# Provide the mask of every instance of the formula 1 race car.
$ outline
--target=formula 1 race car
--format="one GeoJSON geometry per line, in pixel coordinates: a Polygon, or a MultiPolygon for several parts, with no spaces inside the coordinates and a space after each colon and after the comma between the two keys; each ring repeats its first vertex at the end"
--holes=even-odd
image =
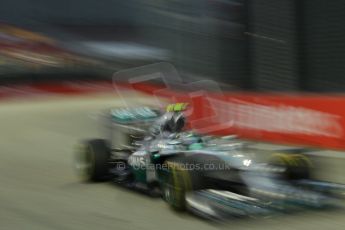
{"type": "Polygon", "coordinates": [[[129,188],[147,192],[152,195],[162,196],[165,201],[173,208],[179,210],[188,210],[207,218],[223,219],[232,216],[248,216],[299,209],[303,207],[322,208],[336,205],[344,186],[311,179],[312,169],[311,162],[303,153],[304,149],[283,149],[272,155],[269,162],[260,162],[255,159],[259,151],[246,142],[240,140],[233,136],[223,137],[216,137],[201,135],[185,130],[186,119],[184,113],[188,104],[182,103],[168,105],[166,113],[151,107],[129,108],[119,108],[111,109],[102,116],[107,135],[107,139],[95,139],[83,141],[79,150],[76,155],[75,166],[81,176],[88,181],[100,181],[109,180],[129,188]]]}

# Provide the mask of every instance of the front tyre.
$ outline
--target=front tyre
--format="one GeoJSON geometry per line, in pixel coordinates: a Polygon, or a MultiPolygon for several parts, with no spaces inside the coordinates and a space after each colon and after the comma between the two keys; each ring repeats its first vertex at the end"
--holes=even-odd
{"type": "Polygon", "coordinates": [[[177,211],[184,211],[187,205],[186,202],[186,193],[203,188],[202,178],[201,173],[193,170],[188,170],[184,167],[184,163],[188,163],[187,159],[177,157],[172,159],[167,160],[164,164],[168,167],[167,175],[165,177],[165,181],[162,186],[162,191],[163,199],[168,203],[170,207],[177,211]]]}
{"type": "Polygon", "coordinates": [[[185,209],[185,195],[189,188],[187,188],[186,183],[186,179],[189,180],[188,175],[186,175],[185,171],[181,170],[179,167],[179,165],[174,162],[167,162],[168,166],[169,164],[170,169],[169,176],[168,174],[167,179],[163,185],[162,191],[164,200],[174,209],[180,211],[186,210],[185,209]]]}
{"type": "Polygon", "coordinates": [[[110,150],[109,146],[105,140],[101,139],[91,139],[93,140],[84,141],[80,146],[76,154],[75,159],[75,167],[78,173],[83,180],[93,182],[102,181],[106,180],[109,174],[109,166],[110,150]]]}

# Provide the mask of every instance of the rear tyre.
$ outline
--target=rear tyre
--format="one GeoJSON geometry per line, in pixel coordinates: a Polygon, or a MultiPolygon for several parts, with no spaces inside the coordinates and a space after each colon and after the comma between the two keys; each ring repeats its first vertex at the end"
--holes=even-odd
{"type": "Polygon", "coordinates": [[[109,165],[110,149],[108,144],[105,140],[101,139],[92,139],[94,140],[89,140],[82,143],[76,155],[75,164],[78,173],[82,178],[83,180],[88,181],[94,182],[101,181],[108,179],[109,173],[109,165]]]}
{"type": "Polygon", "coordinates": [[[310,179],[311,175],[311,167],[312,165],[310,161],[305,155],[299,154],[274,154],[271,158],[269,162],[270,165],[281,167],[285,170],[279,174],[283,179],[287,180],[291,180],[310,179]]]}

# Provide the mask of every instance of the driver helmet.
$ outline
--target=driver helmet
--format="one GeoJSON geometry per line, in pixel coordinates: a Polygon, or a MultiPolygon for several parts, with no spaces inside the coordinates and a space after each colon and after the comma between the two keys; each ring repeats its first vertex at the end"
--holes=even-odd
{"type": "Polygon", "coordinates": [[[186,121],[185,114],[184,116],[183,110],[185,109],[186,105],[180,105],[186,103],[176,103],[178,104],[171,105],[169,105],[167,111],[162,117],[158,119],[151,129],[151,133],[155,135],[159,134],[160,133],[177,133],[182,131],[185,125],[186,121]]]}

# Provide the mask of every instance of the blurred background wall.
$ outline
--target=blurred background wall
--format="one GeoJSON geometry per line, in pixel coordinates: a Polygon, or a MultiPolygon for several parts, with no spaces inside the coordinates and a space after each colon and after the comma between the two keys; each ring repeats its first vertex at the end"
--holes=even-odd
{"type": "Polygon", "coordinates": [[[67,79],[76,77],[107,78],[116,70],[161,61],[167,61],[173,63],[188,81],[204,78],[214,79],[231,89],[240,90],[275,91],[301,91],[331,92],[344,90],[345,38],[344,22],[345,14],[345,6],[341,0],[324,1],[320,0],[176,0],[129,0],[125,1],[109,0],[96,1],[92,0],[59,1],[47,0],[3,0],[0,9],[0,20],[4,25],[22,29],[45,36],[54,41],[49,43],[49,48],[42,48],[42,41],[29,41],[24,37],[24,45],[18,46],[18,41],[13,42],[6,31],[1,30],[0,43],[8,50],[8,43],[12,43],[11,52],[0,53],[0,76],[7,79],[29,77],[42,80],[50,76],[67,79]],[[21,55],[12,55],[24,49],[29,52],[53,56],[57,64],[34,63],[38,60],[31,60],[29,66],[21,55]]]}

